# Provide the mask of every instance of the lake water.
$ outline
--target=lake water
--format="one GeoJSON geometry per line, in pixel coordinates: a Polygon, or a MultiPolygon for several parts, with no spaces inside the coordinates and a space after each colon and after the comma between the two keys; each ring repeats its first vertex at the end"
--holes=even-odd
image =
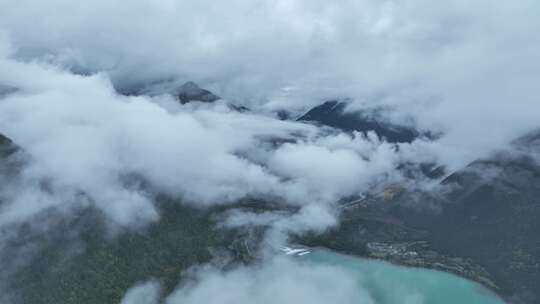
{"type": "Polygon", "coordinates": [[[469,303],[478,304],[503,304],[505,303],[487,289],[478,284],[451,274],[437,271],[396,266],[385,262],[358,258],[339,254],[325,250],[316,250],[311,253],[297,257],[307,263],[311,263],[337,266],[350,273],[357,279],[359,285],[368,291],[377,304],[465,304],[469,303]]]}

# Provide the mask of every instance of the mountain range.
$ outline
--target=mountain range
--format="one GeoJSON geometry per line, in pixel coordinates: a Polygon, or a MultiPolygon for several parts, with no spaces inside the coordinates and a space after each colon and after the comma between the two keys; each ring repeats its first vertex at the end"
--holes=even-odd
{"type": "MultiPolygon", "coordinates": [[[[397,264],[443,270],[477,281],[503,297],[510,303],[540,303],[540,171],[540,165],[530,152],[538,152],[539,133],[533,133],[516,140],[511,148],[514,153],[500,152],[488,158],[476,160],[460,170],[448,173],[435,164],[421,165],[438,185],[429,190],[412,188],[400,184],[384,185],[381,191],[369,193],[365,196],[341,202],[342,214],[339,226],[320,234],[294,235],[295,242],[307,246],[323,246],[343,253],[386,260],[397,264]]],[[[163,282],[166,291],[171,291],[182,278],[180,273],[192,266],[215,260],[215,256],[223,256],[223,267],[240,263],[251,263],[257,259],[254,253],[261,240],[262,231],[258,228],[242,229],[226,229],[218,226],[219,215],[240,206],[244,208],[260,208],[245,202],[226,207],[216,207],[205,210],[185,206],[166,196],[159,196],[157,202],[162,219],[145,230],[127,232],[115,239],[107,239],[100,210],[82,208],[75,219],[57,222],[45,236],[33,232],[24,226],[19,229],[20,239],[10,243],[0,264],[8,269],[8,256],[23,251],[29,241],[41,243],[39,253],[32,256],[29,266],[8,275],[11,287],[18,292],[15,297],[21,303],[71,303],[118,303],[127,288],[140,281],[155,278],[163,282]],[[70,247],[70,237],[62,231],[81,230],[79,244],[84,250],[70,247]]],[[[296,121],[330,127],[346,132],[374,132],[380,139],[393,143],[408,143],[427,134],[409,126],[400,125],[381,119],[377,109],[349,111],[347,101],[333,100],[310,109],[296,121]]],[[[213,102],[221,98],[189,81],[174,92],[179,102],[213,102]]],[[[7,160],[22,151],[8,138],[0,134],[0,158],[7,160]]]]}

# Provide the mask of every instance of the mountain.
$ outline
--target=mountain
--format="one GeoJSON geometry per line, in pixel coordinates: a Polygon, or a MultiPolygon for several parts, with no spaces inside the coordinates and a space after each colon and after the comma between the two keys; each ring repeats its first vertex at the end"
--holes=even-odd
{"type": "Polygon", "coordinates": [[[183,83],[173,79],[170,80],[163,80],[136,86],[124,87],[117,87],[115,88],[119,94],[130,96],[138,96],[142,95],[153,96],[165,94],[169,94],[175,97],[183,104],[194,101],[205,102],[213,102],[222,98],[214,94],[210,91],[202,88],[194,82],[190,81],[183,83]]]}
{"type": "MultiPolygon", "coordinates": [[[[432,190],[409,189],[406,185],[388,185],[381,191],[356,200],[341,203],[342,215],[339,226],[319,235],[295,235],[292,240],[304,246],[323,247],[358,256],[381,259],[402,265],[443,270],[477,281],[502,296],[510,303],[521,304],[540,303],[540,180],[540,165],[533,156],[539,151],[540,132],[515,140],[513,153],[499,153],[489,158],[478,160],[446,177],[432,190]]],[[[219,218],[225,212],[238,206],[217,207],[207,210],[192,208],[170,198],[159,197],[157,201],[161,220],[140,231],[125,232],[113,240],[106,237],[104,219],[96,209],[82,209],[77,216],[69,220],[60,220],[44,234],[23,226],[17,233],[18,237],[1,252],[0,266],[5,272],[0,277],[4,282],[12,257],[19,256],[30,243],[39,249],[28,265],[9,275],[10,290],[16,290],[18,303],[117,303],[128,288],[136,283],[153,278],[163,282],[164,294],[174,288],[182,278],[182,272],[192,266],[212,261],[216,256],[230,264],[248,262],[254,258],[251,254],[260,243],[262,231],[253,228],[225,229],[219,226],[219,218]],[[79,235],[65,234],[64,231],[79,231],[79,235]],[[83,244],[84,250],[74,248],[83,244]]],[[[380,136],[389,130],[395,131],[395,126],[351,117],[344,110],[346,105],[338,103],[327,103],[308,112],[301,120],[335,121],[335,125],[361,120],[363,129],[356,127],[347,130],[378,131],[380,136]]],[[[0,134],[0,158],[5,159],[19,149],[9,138],[0,134]]],[[[420,168],[429,174],[441,176],[441,169],[433,164],[420,168]]],[[[265,203],[253,203],[259,209],[272,208],[286,208],[265,203]]],[[[33,223],[39,226],[39,218],[33,223]]]]}
{"type": "Polygon", "coordinates": [[[207,90],[201,88],[195,83],[190,81],[185,83],[176,90],[175,95],[178,99],[183,104],[193,101],[208,102],[213,102],[217,100],[222,99],[220,97],[207,90]]]}
{"type": "MultiPolygon", "coordinates": [[[[383,116],[384,110],[380,108],[368,109],[360,111],[347,111],[348,101],[343,101],[333,100],[324,103],[311,109],[305,114],[298,118],[297,121],[310,122],[319,125],[329,126],[347,132],[355,131],[364,133],[373,132],[380,138],[392,143],[409,143],[420,137],[435,139],[435,136],[429,132],[421,133],[412,127],[399,125],[389,122],[383,116]]],[[[445,167],[432,163],[413,164],[411,163],[402,163],[397,167],[406,177],[411,178],[426,177],[432,179],[437,179],[445,176],[445,167]]],[[[287,112],[278,112],[278,119],[287,119],[287,112]]]]}
{"type": "Polygon", "coordinates": [[[317,124],[333,127],[347,132],[356,131],[365,133],[371,131],[375,132],[379,138],[383,138],[390,142],[395,143],[410,142],[422,135],[413,128],[394,124],[383,120],[378,117],[380,109],[374,109],[370,111],[354,111],[350,112],[346,110],[348,104],[346,101],[332,100],[315,107],[299,118],[298,121],[302,121],[313,122],[317,124]]]}
{"type": "MultiPolygon", "coordinates": [[[[530,153],[499,153],[487,159],[478,160],[445,178],[435,190],[420,191],[394,185],[361,200],[351,202],[343,205],[344,211],[340,226],[322,236],[304,239],[300,238],[306,245],[317,245],[357,255],[384,259],[398,264],[437,269],[451,272],[477,281],[501,295],[510,303],[540,303],[540,210],[540,164],[530,153]]],[[[534,149],[536,140],[540,137],[536,135],[516,141],[522,145],[518,149],[534,149]]]]}
{"type": "MultiPolygon", "coordinates": [[[[236,264],[249,262],[253,257],[250,252],[256,250],[260,236],[254,235],[252,230],[221,227],[219,219],[228,206],[204,209],[190,206],[176,199],[158,195],[155,202],[160,214],[160,220],[140,230],[118,231],[118,235],[111,239],[106,218],[100,210],[92,207],[81,207],[73,210],[72,216],[65,217],[61,210],[52,209],[39,214],[30,222],[17,227],[10,227],[10,239],[1,242],[0,259],[0,287],[11,291],[9,303],[65,303],[90,304],[119,303],[127,290],[135,284],[144,281],[155,279],[162,283],[164,295],[174,289],[190,267],[211,262],[220,261],[218,267],[231,267],[236,264]],[[34,230],[33,225],[43,227],[34,230]]],[[[12,162],[10,156],[21,149],[8,138],[0,133],[0,182],[15,177],[20,167],[12,162]]],[[[4,303],[6,295],[0,294],[0,302],[4,303]]],[[[0,196],[0,208],[3,200],[0,196]]]]}
{"type": "Polygon", "coordinates": [[[12,140],[5,136],[0,133],[0,159],[3,160],[8,156],[12,155],[14,153],[18,150],[18,148],[12,141],[12,140]]]}
{"type": "MultiPolygon", "coordinates": [[[[163,197],[157,199],[161,219],[142,230],[124,231],[112,239],[107,236],[107,221],[98,210],[90,208],[81,209],[68,220],[59,215],[54,224],[48,223],[48,232],[36,231],[24,226],[19,229],[16,239],[0,252],[0,265],[5,273],[0,273],[0,279],[10,283],[8,290],[16,292],[12,303],[37,303],[92,304],[119,303],[127,290],[135,284],[153,279],[158,281],[162,284],[164,296],[173,290],[191,267],[214,261],[220,261],[218,267],[231,267],[236,264],[246,262],[250,259],[249,252],[256,249],[248,230],[223,228],[218,225],[218,210],[207,210],[187,206],[181,202],[163,197]],[[25,263],[6,278],[15,256],[25,263]],[[31,256],[25,256],[25,247],[32,243],[35,250],[31,256]],[[73,234],[65,231],[78,231],[73,234]]],[[[35,225],[56,214],[52,212],[34,220],[35,225]]]]}
{"type": "Polygon", "coordinates": [[[18,89],[14,87],[1,84],[0,85],[0,98],[1,98],[10,94],[14,93],[18,91],[18,89]]]}
{"type": "MultiPolygon", "coordinates": [[[[169,94],[173,96],[182,104],[196,101],[197,102],[211,103],[221,99],[221,97],[208,90],[202,88],[194,82],[190,81],[184,83],[180,85],[175,81],[162,81],[135,87],[122,88],[120,87],[115,88],[119,94],[130,96],[139,96],[144,95],[149,96],[153,96],[165,94],[169,94]]],[[[248,112],[251,110],[247,107],[229,102],[225,103],[232,111],[241,112],[248,112]]],[[[1,96],[1,89],[0,91],[0,98],[1,96]]]]}

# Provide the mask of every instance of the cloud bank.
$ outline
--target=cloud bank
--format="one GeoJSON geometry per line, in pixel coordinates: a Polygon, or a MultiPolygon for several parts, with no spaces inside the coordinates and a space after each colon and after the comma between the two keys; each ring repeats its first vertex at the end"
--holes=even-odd
{"type": "Polygon", "coordinates": [[[253,1],[240,0],[224,3],[209,1],[186,2],[170,1],[97,1],[84,5],[65,0],[43,1],[23,0],[14,5],[5,0],[0,2],[0,27],[13,42],[13,56],[22,60],[44,60],[80,73],[107,72],[116,88],[127,89],[166,79],[194,80],[215,90],[219,95],[236,99],[256,107],[301,109],[327,98],[353,97],[359,107],[365,104],[386,104],[400,108],[399,113],[413,116],[421,126],[445,130],[444,147],[436,149],[455,168],[537,126],[536,118],[540,114],[537,97],[539,42],[535,34],[540,25],[534,14],[540,7],[536,1],[502,2],[496,5],[486,0],[471,2],[458,0],[435,3],[426,0],[402,1],[343,1],[338,4],[324,1],[253,1]]]}
{"type": "MultiPolygon", "coordinates": [[[[226,273],[208,269],[197,271],[193,283],[181,287],[166,299],[164,303],[170,304],[221,303],[259,303],[263,304],[278,303],[309,303],[320,304],[333,302],[342,303],[361,303],[368,304],[375,303],[367,292],[360,287],[354,276],[337,267],[322,265],[305,265],[280,256],[259,267],[242,267],[226,273]]],[[[157,298],[145,302],[141,302],[142,297],[149,295],[156,295],[160,285],[151,282],[133,287],[123,299],[122,304],[158,304],[157,298]]]]}
{"type": "Polygon", "coordinates": [[[0,60],[0,82],[8,82],[18,88],[19,92],[4,97],[0,104],[0,129],[23,149],[30,159],[22,171],[18,187],[11,185],[5,195],[11,203],[3,207],[2,223],[28,219],[36,213],[51,207],[62,207],[78,200],[97,206],[119,225],[156,220],[157,214],[152,202],[154,194],[163,193],[200,206],[230,203],[244,197],[273,197],[293,205],[329,204],[344,196],[355,194],[365,189],[374,178],[392,169],[398,156],[392,145],[357,134],[353,137],[340,134],[326,133],[311,125],[277,120],[257,113],[238,113],[218,104],[205,107],[181,106],[169,96],[145,97],[128,97],[117,94],[106,75],[81,76],[41,63],[24,63],[10,59],[0,60]],[[270,143],[273,139],[287,139],[292,142],[274,148],[270,143]],[[141,187],[141,183],[151,184],[151,190],[141,187]],[[48,190],[40,186],[43,181],[47,182],[48,190]],[[173,104],[164,108],[163,103],[173,104]]]}

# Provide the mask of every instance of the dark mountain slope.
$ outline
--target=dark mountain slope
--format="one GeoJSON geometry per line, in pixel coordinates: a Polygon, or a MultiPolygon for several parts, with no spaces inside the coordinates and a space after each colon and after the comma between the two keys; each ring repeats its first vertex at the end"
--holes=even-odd
{"type": "Polygon", "coordinates": [[[1,84],[0,85],[0,98],[1,98],[14,93],[18,91],[18,89],[14,87],[1,84]]]}
{"type": "Polygon", "coordinates": [[[220,97],[207,90],[201,88],[193,82],[187,82],[179,87],[174,94],[183,104],[189,102],[193,101],[208,102],[213,102],[217,100],[222,99],[220,97]]]}
{"type": "Polygon", "coordinates": [[[10,139],[5,136],[1,134],[0,135],[0,157],[4,157],[9,155],[13,153],[16,149],[16,147],[14,143],[10,139]]]}
{"type": "Polygon", "coordinates": [[[375,132],[379,138],[384,138],[389,142],[411,142],[415,139],[420,136],[419,132],[409,127],[396,125],[388,122],[385,122],[375,116],[377,115],[376,110],[372,111],[366,111],[346,112],[347,102],[341,101],[328,101],[323,104],[315,107],[299,118],[298,121],[309,121],[343,130],[348,132],[353,131],[357,131],[365,133],[369,131],[375,132]]]}
{"type": "Polygon", "coordinates": [[[205,102],[213,102],[222,98],[210,91],[202,88],[194,82],[190,81],[184,83],[180,83],[176,80],[164,80],[148,84],[132,87],[125,88],[119,87],[115,88],[120,94],[128,96],[137,96],[141,95],[152,96],[167,94],[173,95],[179,102],[183,104],[194,101],[205,102]]]}
{"type": "Polygon", "coordinates": [[[160,208],[161,220],[140,231],[127,231],[112,239],[107,237],[104,219],[98,211],[91,209],[81,210],[78,216],[68,221],[60,220],[46,234],[24,227],[20,229],[18,238],[10,243],[10,247],[4,249],[0,266],[7,270],[9,257],[23,252],[26,246],[32,245],[34,250],[24,267],[20,267],[9,278],[10,285],[8,290],[16,292],[12,296],[14,303],[35,303],[118,304],[126,291],[136,283],[152,280],[157,280],[162,283],[164,295],[172,291],[182,277],[184,271],[194,266],[209,262],[215,258],[221,268],[229,264],[249,260],[250,238],[245,232],[216,226],[215,213],[185,206],[178,202],[160,198],[160,208]]]}
{"type": "Polygon", "coordinates": [[[526,303],[540,303],[540,220],[540,168],[534,160],[527,158],[504,160],[475,162],[463,171],[454,174],[445,180],[446,184],[454,189],[442,197],[446,201],[440,202],[441,212],[435,215],[417,214],[413,216],[410,210],[398,214],[406,224],[412,227],[429,230],[431,234],[428,239],[435,250],[466,258],[470,258],[488,270],[503,294],[522,299],[526,303]]]}
{"type": "Polygon", "coordinates": [[[19,160],[14,157],[20,149],[13,141],[0,133],[0,177],[7,176],[11,174],[16,174],[18,165],[20,165],[19,160]]]}
{"type": "Polygon", "coordinates": [[[322,236],[306,240],[309,245],[322,245],[349,253],[385,259],[400,264],[445,270],[473,279],[496,291],[511,303],[540,303],[540,166],[533,157],[501,154],[490,159],[473,162],[465,168],[447,177],[442,183],[440,189],[427,193],[388,188],[393,195],[377,195],[346,205],[340,227],[322,236]]]}

